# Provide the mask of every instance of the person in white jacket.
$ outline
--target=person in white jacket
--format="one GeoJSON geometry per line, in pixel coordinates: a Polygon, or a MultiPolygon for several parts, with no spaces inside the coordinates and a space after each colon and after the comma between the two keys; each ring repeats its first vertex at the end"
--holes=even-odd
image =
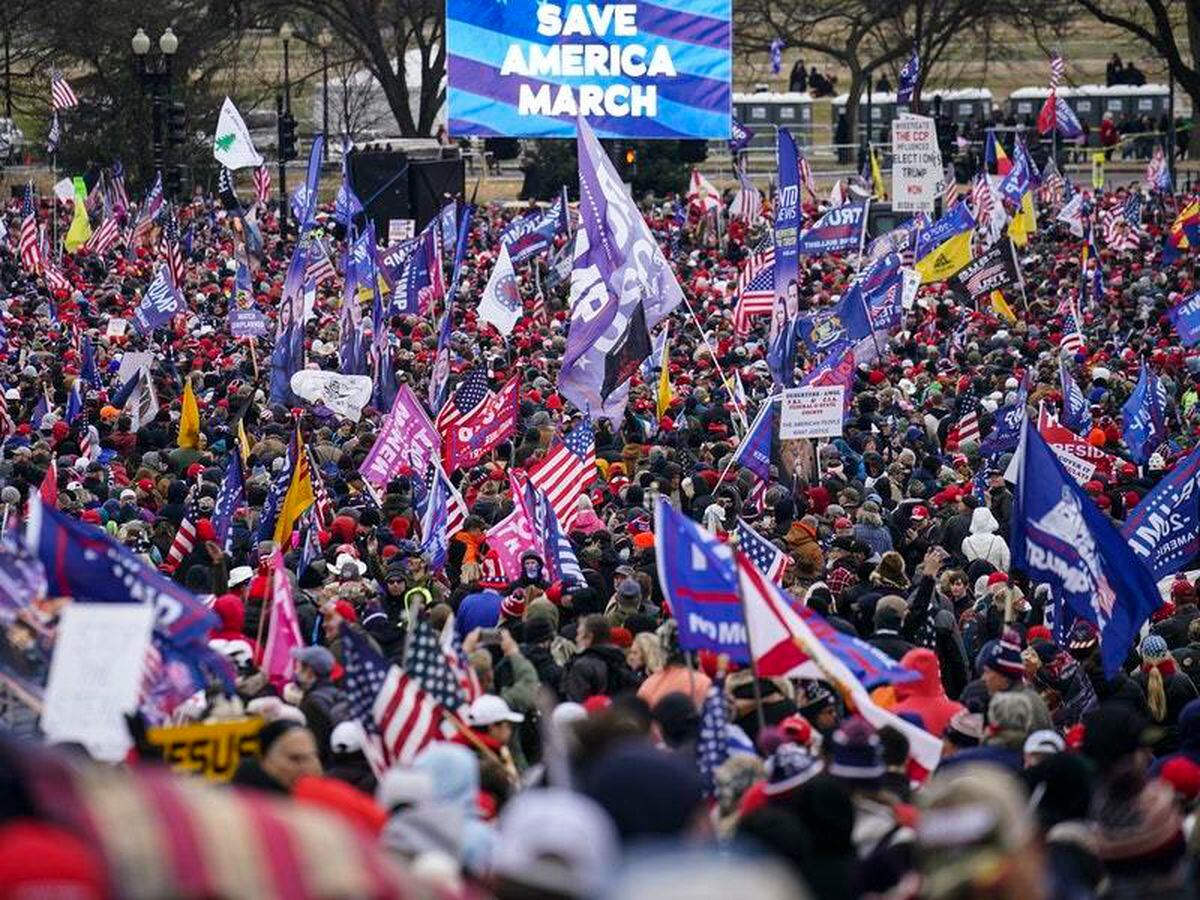
{"type": "Polygon", "coordinates": [[[980,507],[973,510],[969,535],[962,540],[961,551],[967,562],[977,559],[982,559],[992,564],[998,571],[1007,572],[1010,562],[1010,550],[1004,538],[998,534],[999,524],[992,512],[987,507],[980,507]]]}

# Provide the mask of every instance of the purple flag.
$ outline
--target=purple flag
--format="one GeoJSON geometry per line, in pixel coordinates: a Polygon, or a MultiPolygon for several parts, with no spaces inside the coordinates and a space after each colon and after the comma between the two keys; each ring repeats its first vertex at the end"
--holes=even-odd
{"type": "Polygon", "coordinates": [[[648,333],[683,300],[683,293],[662,252],[587,122],[578,120],[578,150],[580,181],[580,226],[576,234],[575,256],[571,284],[572,319],[558,384],[561,394],[592,418],[621,419],[628,397],[628,381],[622,382],[609,393],[602,393],[609,354],[624,342],[640,303],[648,333]]]}
{"type": "Polygon", "coordinates": [[[398,473],[406,464],[416,473],[424,474],[431,462],[439,457],[440,437],[417,397],[406,383],[400,387],[391,410],[380,429],[375,442],[359,469],[365,480],[377,486],[386,486],[398,473]]]}

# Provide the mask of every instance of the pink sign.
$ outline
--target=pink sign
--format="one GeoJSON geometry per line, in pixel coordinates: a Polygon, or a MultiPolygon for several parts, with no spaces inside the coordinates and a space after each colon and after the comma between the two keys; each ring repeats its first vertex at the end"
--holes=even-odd
{"type": "Polygon", "coordinates": [[[360,467],[360,472],[368,482],[381,488],[387,485],[405,465],[423,476],[431,461],[438,457],[441,439],[419,400],[406,383],[399,388],[391,411],[384,421],[374,444],[360,467]]]}

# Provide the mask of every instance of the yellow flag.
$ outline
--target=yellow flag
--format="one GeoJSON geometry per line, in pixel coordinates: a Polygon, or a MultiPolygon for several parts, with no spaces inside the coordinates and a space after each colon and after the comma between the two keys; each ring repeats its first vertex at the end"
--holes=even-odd
{"type": "Polygon", "coordinates": [[[92,232],[86,209],[87,188],[83,178],[76,176],[73,180],[75,190],[74,211],[72,221],[64,240],[65,249],[72,253],[79,249],[91,237],[92,232]]]}
{"type": "Polygon", "coordinates": [[[1023,196],[1020,210],[1013,216],[1009,224],[1008,233],[1016,246],[1023,247],[1028,241],[1029,235],[1036,231],[1036,214],[1034,210],[1031,192],[1026,192],[1023,196]]]}
{"type": "Polygon", "coordinates": [[[990,295],[993,308],[999,315],[1010,323],[1016,323],[1017,317],[1007,302],[1003,294],[1000,290],[993,290],[990,295]]]}
{"type": "Polygon", "coordinates": [[[881,200],[886,200],[886,191],[878,158],[874,148],[872,146],[869,151],[870,157],[870,164],[872,181],[873,185],[874,199],[881,200]]]}
{"type": "Polygon", "coordinates": [[[237,433],[243,464],[247,461],[251,451],[250,443],[244,425],[244,418],[238,420],[237,433]]]}
{"type": "Polygon", "coordinates": [[[915,263],[914,268],[921,274],[922,284],[944,281],[954,274],[971,260],[971,240],[973,232],[967,229],[943,242],[915,263]]]}
{"type": "Polygon", "coordinates": [[[199,418],[198,407],[190,379],[186,380],[184,392],[182,399],[177,446],[181,448],[199,449],[199,418]]]}
{"type": "Polygon", "coordinates": [[[657,415],[660,419],[666,412],[673,398],[669,369],[669,341],[664,340],[661,362],[661,368],[657,390],[657,415]]]}
{"type": "Polygon", "coordinates": [[[285,541],[290,537],[298,519],[315,501],[315,497],[303,439],[297,428],[295,443],[295,462],[290,483],[279,512],[273,536],[274,541],[282,547],[285,541]]]}

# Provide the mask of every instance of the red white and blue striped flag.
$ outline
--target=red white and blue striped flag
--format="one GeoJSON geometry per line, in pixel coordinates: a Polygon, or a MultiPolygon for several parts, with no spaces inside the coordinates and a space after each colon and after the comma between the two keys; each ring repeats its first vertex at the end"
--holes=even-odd
{"type": "Polygon", "coordinates": [[[51,75],[51,85],[52,107],[55,111],[74,107],[78,105],[78,100],[74,92],[60,70],[55,69],[51,75]]]}
{"type": "Polygon", "coordinates": [[[774,247],[772,246],[762,252],[751,255],[739,275],[737,287],[738,297],[734,315],[735,332],[740,335],[747,335],[750,330],[750,317],[770,314],[773,308],[775,296],[774,279],[774,247]]]}
{"type": "Polygon", "coordinates": [[[585,420],[552,445],[546,456],[529,471],[530,483],[545,494],[563,531],[570,532],[578,513],[577,499],[596,477],[596,464],[594,434],[590,421],[585,420]]]}
{"type": "Polygon", "coordinates": [[[783,575],[790,560],[788,555],[753,529],[745,520],[739,517],[736,531],[739,549],[769,578],[777,584],[781,584],[783,575]]]}

